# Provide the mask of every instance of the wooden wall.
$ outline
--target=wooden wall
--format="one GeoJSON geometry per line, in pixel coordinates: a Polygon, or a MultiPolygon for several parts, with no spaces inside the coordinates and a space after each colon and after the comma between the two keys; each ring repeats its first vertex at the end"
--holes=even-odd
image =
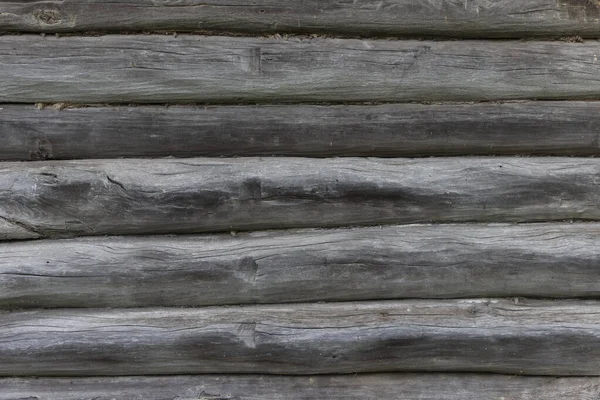
{"type": "Polygon", "coordinates": [[[600,397],[600,169],[600,45],[600,5],[588,0],[118,0],[0,1],[0,400],[151,399],[462,399],[591,399],[600,397]]]}
{"type": "Polygon", "coordinates": [[[9,32],[80,32],[102,32],[163,31],[194,32],[201,31],[220,34],[235,33],[239,35],[263,33],[330,34],[350,36],[414,36],[490,38],[505,38],[579,36],[587,38],[597,38],[600,31],[597,23],[600,13],[596,2],[585,0],[472,0],[466,1],[442,0],[368,0],[355,2],[351,0],[260,0],[244,1],[222,0],[158,0],[115,0],[108,2],[97,0],[33,1],[3,0],[0,18],[0,29],[9,32]]]}

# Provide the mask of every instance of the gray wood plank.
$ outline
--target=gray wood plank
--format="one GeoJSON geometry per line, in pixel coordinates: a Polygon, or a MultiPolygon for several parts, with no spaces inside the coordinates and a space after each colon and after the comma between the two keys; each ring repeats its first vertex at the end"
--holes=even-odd
{"type": "Polygon", "coordinates": [[[239,233],[234,237],[227,235],[164,237],[111,237],[0,243],[0,308],[192,306],[232,304],[419,298],[502,297],[598,297],[600,293],[600,250],[597,245],[600,224],[530,224],[514,226],[464,224],[460,225],[418,225],[391,227],[239,233]]]}
{"type": "Polygon", "coordinates": [[[200,308],[76,309],[44,310],[0,313],[0,376],[91,376],[229,373],[307,374],[411,371],[480,372],[537,375],[600,375],[600,304],[593,301],[523,301],[482,300],[408,301],[215,307],[200,308]]]}
{"type": "Polygon", "coordinates": [[[146,0],[119,0],[113,1],[91,0],[27,1],[3,0],[0,4],[0,31],[59,32],[162,30],[267,33],[276,32],[341,34],[350,35],[419,36],[484,37],[509,37],[579,35],[585,37],[598,37],[600,33],[600,8],[596,2],[587,0],[473,0],[466,1],[444,0],[365,0],[359,1],[341,0],[201,0],[166,1],[146,0]]]}
{"type": "Polygon", "coordinates": [[[600,125],[600,102],[540,102],[529,102],[423,105],[419,104],[396,104],[361,106],[317,106],[305,105],[283,106],[178,106],[98,107],[64,109],[60,112],[50,106],[40,110],[30,105],[0,105],[1,160],[88,159],[132,157],[254,156],[269,155],[322,157],[329,156],[385,156],[480,155],[525,154],[564,155],[599,155],[598,132],[600,125]]]}
{"type": "Polygon", "coordinates": [[[98,37],[42,37],[38,35],[3,36],[0,42],[0,102],[145,103],[191,102],[208,103],[386,102],[427,101],[466,101],[520,99],[599,99],[600,93],[600,63],[595,61],[599,52],[596,40],[584,43],[491,41],[401,41],[307,38],[276,39],[267,38],[210,37],[191,35],[109,35],[98,37]]]}
{"type": "Polygon", "coordinates": [[[600,160],[592,158],[483,158],[390,159],[346,158],[331,159],[273,158],[153,159],[49,161],[31,163],[7,162],[0,164],[0,220],[4,221],[0,233],[2,239],[20,239],[25,233],[31,237],[66,237],[87,235],[177,233],[319,227],[437,222],[505,222],[578,220],[600,220],[600,187],[598,183],[600,160]]]}
{"type": "Polygon", "coordinates": [[[156,377],[51,378],[0,378],[0,400],[106,400],[110,399],[129,400],[190,400],[194,399],[215,400],[312,400],[316,399],[339,400],[380,400],[385,399],[408,400],[496,400],[500,399],[523,400],[542,400],[593,399],[600,396],[600,379],[593,377],[578,378],[532,377],[474,374],[447,374],[382,373],[377,374],[297,376],[243,375],[215,375],[156,377]]]}

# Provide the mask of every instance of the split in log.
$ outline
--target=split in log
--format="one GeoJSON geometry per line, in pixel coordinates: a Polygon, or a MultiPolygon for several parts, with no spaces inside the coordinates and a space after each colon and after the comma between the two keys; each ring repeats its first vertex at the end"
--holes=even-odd
{"type": "Polygon", "coordinates": [[[529,154],[583,156],[600,154],[597,132],[600,126],[600,102],[542,102],[423,105],[417,104],[401,104],[370,106],[213,106],[209,107],[159,106],[78,108],[58,111],[49,107],[39,110],[30,105],[4,105],[0,107],[0,130],[4,139],[0,150],[0,160],[90,159],[131,157],[258,156],[274,155],[319,157],[334,156],[370,156],[389,157],[445,155],[496,155],[529,154]]]}
{"type": "Polygon", "coordinates": [[[343,158],[333,159],[277,158],[190,159],[49,161],[32,163],[7,162],[0,165],[0,239],[13,239],[94,235],[184,233],[249,230],[438,222],[505,222],[577,220],[600,220],[600,160],[592,158],[469,158],[387,159],[343,158]]]}
{"type": "Polygon", "coordinates": [[[0,251],[0,308],[195,306],[234,304],[394,299],[405,298],[515,297],[600,297],[600,251],[596,243],[600,235],[600,224],[531,224],[512,226],[467,225],[407,226],[395,227],[241,233],[234,237],[229,235],[162,237],[112,237],[1,243],[0,251]]]}
{"type": "Polygon", "coordinates": [[[81,309],[44,310],[0,313],[0,376],[92,376],[226,373],[311,374],[375,372],[479,372],[536,375],[600,375],[600,303],[593,301],[521,301],[517,304],[509,300],[456,300],[436,301],[415,300],[409,301],[218,307],[199,308],[81,309]]]}
{"type": "Polygon", "coordinates": [[[185,399],[218,400],[380,400],[384,399],[407,400],[430,400],[434,399],[463,400],[494,400],[499,399],[532,400],[596,399],[600,394],[600,379],[594,377],[578,378],[532,377],[474,374],[443,374],[383,373],[377,374],[297,376],[243,375],[216,375],[153,377],[50,378],[0,378],[0,400],[34,399],[47,400],[117,399],[124,400],[142,399],[146,400],[185,399]]]}
{"type": "Polygon", "coordinates": [[[351,35],[416,36],[439,36],[480,38],[489,37],[567,36],[600,37],[600,6],[593,0],[478,0],[463,1],[443,0],[373,0],[355,1],[323,0],[243,0],[188,0],[175,2],[148,0],[118,0],[112,1],[92,0],[36,1],[3,0],[0,4],[0,31],[61,32],[109,31],[113,32],[166,30],[177,31],[189,31],[206,30],[214,32],[263,33],[285,32],[294,33],[318,33],[351,35]]]}
{"type": "Polygon", "coordinates": [[[0,103],[64,102],[81,103],[252,103],[440,101],[596,99],[600,98],[600,62],[596,62],[599,51],[596,40],[580,44],[556,42],[474,41],[398,41],[312,38],[304,39],[213,37],[190,35],[110,35],[98,37],[42,37],[38,35],[3,36],[0,45],[0,103]]]}

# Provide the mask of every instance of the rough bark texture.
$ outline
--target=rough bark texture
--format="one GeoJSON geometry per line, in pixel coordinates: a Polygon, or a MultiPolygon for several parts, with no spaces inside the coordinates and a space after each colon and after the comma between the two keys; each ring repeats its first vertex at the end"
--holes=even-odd
{"type": "Polygon", "coordinates": [[[148,103],[189,102],[212,103],[267,102],[290,103],[294,102],[457,101],[520,99],[598,99],[600,95],[600,63],[596,62],[599,48],[595,41],[578,44],[559,42],[469,41],[397,41],[311,38],[299,39],[213,37],[182,35],[176,37],[161,35],[110,35],[98,37],[42,37],[38,35],[3,36],[0,42],[0,102],[148,103]]]}
{"type": "Polygon", "coordinates": [[[32,1],[4,1],[0,2],[0,30],[40,32],[170,30],[183,31],[207,30],[217,32],[265,33],[278,32],[307,33],[326,33],[356,35],[393,35],[471,37],[506,37],[579,35],[585,37],[600,37],[600,8],[594,0],[370,0],[363,1],[339,0],[256,0],[186,0],[182,1],[130,0],[105,1],[99,0],[32,1]]]}
{"type": "Polygon", "coordinates": [[[498,375],[458,374],[406,374],[369,374],[338,376],[308,376],[304,377],[257,375],[218,375],[151,377],[85,378],[10,378],[0,379],[0,400],[173,400],[195,399],[210,400],[372,400],[392,399],[399,400],[496,400],[500,399],[521,400],[532,400],[596,399],[600,394],[600,379],[591,377],[582,378],[526,377],[498,375]]]}
{"type": "Polygon", "coordinates": [[[407,371],[481,372],[536,375],[600,375],[600,304],[592,301],[519,301],[483,300],[370,302],[231,307],[132,309],[66,309],[0,313],[2,323],[0,331],[0,376],[79,376],[232,373],[310,374],[407,371]]]}
{"type": "Polygon", "coordinates": [[[600,229],[599,224],[530,224],[521,226],[438,225],[330,230],[281,231],[193,237],[119,237],[26,242],[0,244],[0,308],[192,306],[252,303],[269,303],[412,298],[502,297],[526,296],[545,297],[596,297],[600,295],[600,251],[597,245],[600,229]]]}
{"type": "Polygon", "coordinates": [[[170,106],[110,107],[65,109],[61,111],[48,107],[40,110],[30,105],[0,105],[0,130],[2,137],[0,160],[90,159],[130,157],[256,156],[267,155],[323,157],[328,156],[402,156],[536,154],[557,155],[600,155],[597,132],[600,128],[600,102],[522,102],[499,104],[454,104],[432,105],[404,104],[369,106],[218,106],[202,107],[170,106]]]}
{"type": "Polygon", "coordinates": [[[352,158],[327,159],[277,158],[234,158],[230,159],[191,159],[50,161],[34,163],[0,163],[0,219],[4,221],[0,235],[4,239],[18,239],[28,234],[31,238],[118,234],[181,233],[279,228],[330,227],[345,225],[371,225],[400,223],[489,221],[496,222],[543,221],[573,219],[600,220],[599,197],[600,160],[581,158],[462,158],[436,159],[374,159],[352,158]]]}

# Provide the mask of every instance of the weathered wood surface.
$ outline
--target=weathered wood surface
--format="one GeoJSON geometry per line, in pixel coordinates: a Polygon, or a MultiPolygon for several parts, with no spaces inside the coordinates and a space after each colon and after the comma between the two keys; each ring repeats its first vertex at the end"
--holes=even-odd
{"type": "Polygon", "coordinates": [[[383,373],[379,374],[296,376],[247,375],[214,375],[155,377],[53,378],[0,378],[0,400],[166,400],[190,400],[194,399],[215,400],[312,400],[316,399],[331,400],[380,400],[384,399],[407,400],[496,400],[500,399],[521,400],[532,400],[596,399],[600,394],[600,379],[593,377],[580,378],[574,377],[530,377],[499,375],[459,374],[448,373],[444,374],[383,373]]]}
{"type": "Polygon", "coordinates": [[[3,36],[0,42],[0,102],[148,103],[185,102],[215,103],[264,102],[329,102],[416,101],[532,99],[598,99],[600,95],[600,62],[596,62],[600,47],[595,40],[580,44],[557,42],[471,41],[398,41],[312,38],[300,39],[213,37],[189,35],[110,35],[98,37],[42,37],[38,35],[3,36]]]}
{"type": "Polygon", "coordinates": [[[3,222],[0,239],[17,239],[27,235],[31,238],[118,234],[186,233],[281,228],[332,227],[344,225],[367,225],[430,222],[498,222],[553,221],[569,219],[600,220],[600,160],[592,158],[469,158],[390,159],[341,158],[335,159],[273,158],[153,159],[50,161],[31,163],[8,162],[0,164],[0,218],[3,222]]]}
{"type": "Polygon", "coordinates": [[[233,304],[419,298],[496,297],[598,297],[600,293],[600,250],[597,245],[600,232],[600,224],[529,224],[517,226],[468,225],[407,226],[395,227],[241,233],[234,237],[229,235],[164,237],[120,237],[0,243],[0,308],[190,306],[233,304]]]}
{"type": "Polygon", "coordinates": [[[415,300],[409,301],[343,303],[201,308],[75,309],[45,310],[1,313],[0,346],[0,376],[85,376],[226,373],[316,374],[333,373],[418,371],[503,373],[533,375],[600,375],[600,304],[592,301],[534,301],[488,300],[434,301],[415,300]]]}
{"type": "Polygon", "coordinates": [[[150,0],[119,0],[115,1],[89,0],[42,1],[4,1],[0,2],[0,31],[58,32],[159,30],[268,33],[274,32],[347,34],[352,35],[401,35],[471,37],[506,37],[579,35],[585,37],[600,37],[600,6],[593,0],[474,0],[469,1],[443,0],[368,0],[364,1],[314,0],[305,1],[289,0],[207,0],[162,1],[150,0]]]}
{"type": "Polygon", "coordinates": [[[404,156],[534,154],[559,155],[600,155],[597,132],[600,127],[600,102],[541,102],[529,102],[427,105],[415,104],[395,104],[363,106],[214,106],[204,107],[182,106],[94,107],[57,110],[51,106],[40,110],[30,105],[0,105],[0,130],[2,137],[0,160],[86,159],[132,157],[254,156],[261,155],[306,156],[404,156]]]}

